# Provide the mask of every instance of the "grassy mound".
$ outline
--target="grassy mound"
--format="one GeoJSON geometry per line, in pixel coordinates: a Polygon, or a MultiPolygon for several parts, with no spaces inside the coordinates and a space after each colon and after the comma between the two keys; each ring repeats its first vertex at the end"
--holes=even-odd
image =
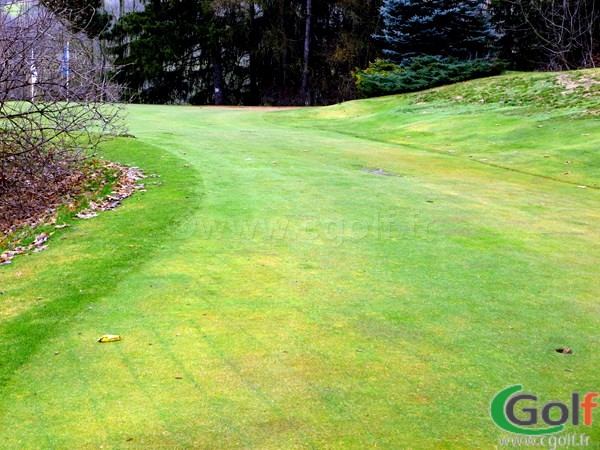
{"type": "Polygon", "coordinates": [[[479,103],[542,109],[570,108],[572,113],[583,115],[600,115],[600,69],[594,69],[584,70],[559,73],[515,73],[473,82],[460,83],[440,89],[432,90],[425,93],[419,93],[412,96],[416,101],[431,102],[437,101],[467,103],[479,103]]]}
{"type": "Polygon", "coordinates": [[[600,69],[559,73],[512,74],[462,83],[413,94],[358,101],[316,110],[297,112],[290,115],[307,126],[344,133],[357,137],[450,156],[472,159],[477,162],[586,187],[600,187],[600,138],[597,125],[600,112],[600,69]]]}

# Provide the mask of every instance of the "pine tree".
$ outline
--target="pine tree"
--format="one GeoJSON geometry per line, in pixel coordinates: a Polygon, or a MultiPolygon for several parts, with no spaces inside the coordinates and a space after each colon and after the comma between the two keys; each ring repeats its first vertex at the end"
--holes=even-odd
{"type": "Polygon", "coordinates": [[[143,11],[126,14],[117,21],[110,34],[106,36],[111,42],[110,52],[115,56],[115,64],[120,68],[115,77],[117,81],[128,88],[126,95],[137,101],[145,103],[169,103],[187,101],[197,85],[201,84],[211,76],[210,71],[206,69],[210,60],[209,22],[211,18],[204,5],[195,0],[168,1],[154,0],[147,4],[143,11]]]}
{"type": "Polygon", "coordinates": [[[82,31],[91,37],[97,37],[107,26],[110,20],[109,16],[102,8],[102,4],[101,0],[41,0],[40,3],[58,15],[67,19],[70,28],[76,31],[82,31]]]}
{"type": "Polygon", "coordinates": [[[292,104],[325,104],[354,98],[356,92],[351,74],[356,67],[364,67],[377,55],[372,36],[378,26],[381,0],[216,0],[146,0],[144,10],[124,14],[106,36],[118,67],[117,80],[128,88],[128,93],[138,102],[187,102],[198,104],[214,103],[287,105],[292,104]]]}
{"type": "Polygon", "coordinates": [[[384,53],[390,60],[398,62],[406,58],[428,55],[441,56],[452,56],[463,59],[484,57],[489,53],[494,35],[485,11],[484,2],[477,0],[458,1],[454,0],[384,0],[380,11],[384,25],[382,33],[376,37],[382,45],[384,53]]]}

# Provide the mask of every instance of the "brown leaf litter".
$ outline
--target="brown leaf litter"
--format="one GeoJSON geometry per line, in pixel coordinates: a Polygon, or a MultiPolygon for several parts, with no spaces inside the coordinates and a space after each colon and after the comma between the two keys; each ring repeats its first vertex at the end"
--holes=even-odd
{"type": "MultiPolygon", "coordinates": [[[[123,200],[130,197],[136,192],[142,192],[146,191],[144,184],[139,181],[148,177],[137,167],[124,167],[112,162],[105,162],[103,167],[117,176],[113,184],[113,191],[108,195],[102,198],[90,201],[87,208],[77,213],[74,217],[85,220],[98,216],[98,211],[109,211],[121,206],[123,200]]],[[[9,265],[15,256],[32,252],[37,253],[49,248],[46,243],[54,232],[50,233],[44,232],[35,237],[32,243],[26,246],[21,245],[0,254],[0,265],[9,265]]],[[[20,226],[29,226],[33,228],[42,225],[54,225],[54,229],[62,229],[71,226],[65,223],[56,226],[56,210],[59,205],[46,209],[45,214],[28,218],[22,222],[20,226]]],[[[156,178],[159,176],[154,174],[149,177],[156,178]]],[[[74,206],[69,203],[70,208],[74,206]]]]}

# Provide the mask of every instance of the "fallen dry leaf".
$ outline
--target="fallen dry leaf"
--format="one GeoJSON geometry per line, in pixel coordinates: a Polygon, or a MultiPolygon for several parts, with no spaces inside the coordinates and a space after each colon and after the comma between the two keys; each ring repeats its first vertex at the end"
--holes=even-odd
{"type": "Polygon", "coordinates": [[[32,244],[34,246],[39,246],[46,242],[50,237],[50,235],[49,234],[44,232],[45,233],[42,233],[35,238],[32,244]]]}
{"type": "Polygon", "coordinates": [[[98,214],[95,212],[87,210],[85,210],[75,215],[78,218],[83,219],[85,220],[97,217],[98,214]]]}

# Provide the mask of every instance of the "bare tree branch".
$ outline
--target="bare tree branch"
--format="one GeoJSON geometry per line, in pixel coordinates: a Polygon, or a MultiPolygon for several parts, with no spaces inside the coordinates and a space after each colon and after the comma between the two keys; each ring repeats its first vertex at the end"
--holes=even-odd
{"type": "Polygon", "coordinates": [[[123,133],[122,108],[117,102],[119,89],[107,77],[107,60],[99,51],[100,47],[83,32],[73,32],[60,14],[55,14],[33,1],[0,5],[0,224],[5,214],[22,214],[13,206],[16,200],[26,210],[26,196],[18,194],[26,191],[35,196],[32,188],[71,176],[84,156],[94,152],[100,143],[113,136],[123,133]]]}

